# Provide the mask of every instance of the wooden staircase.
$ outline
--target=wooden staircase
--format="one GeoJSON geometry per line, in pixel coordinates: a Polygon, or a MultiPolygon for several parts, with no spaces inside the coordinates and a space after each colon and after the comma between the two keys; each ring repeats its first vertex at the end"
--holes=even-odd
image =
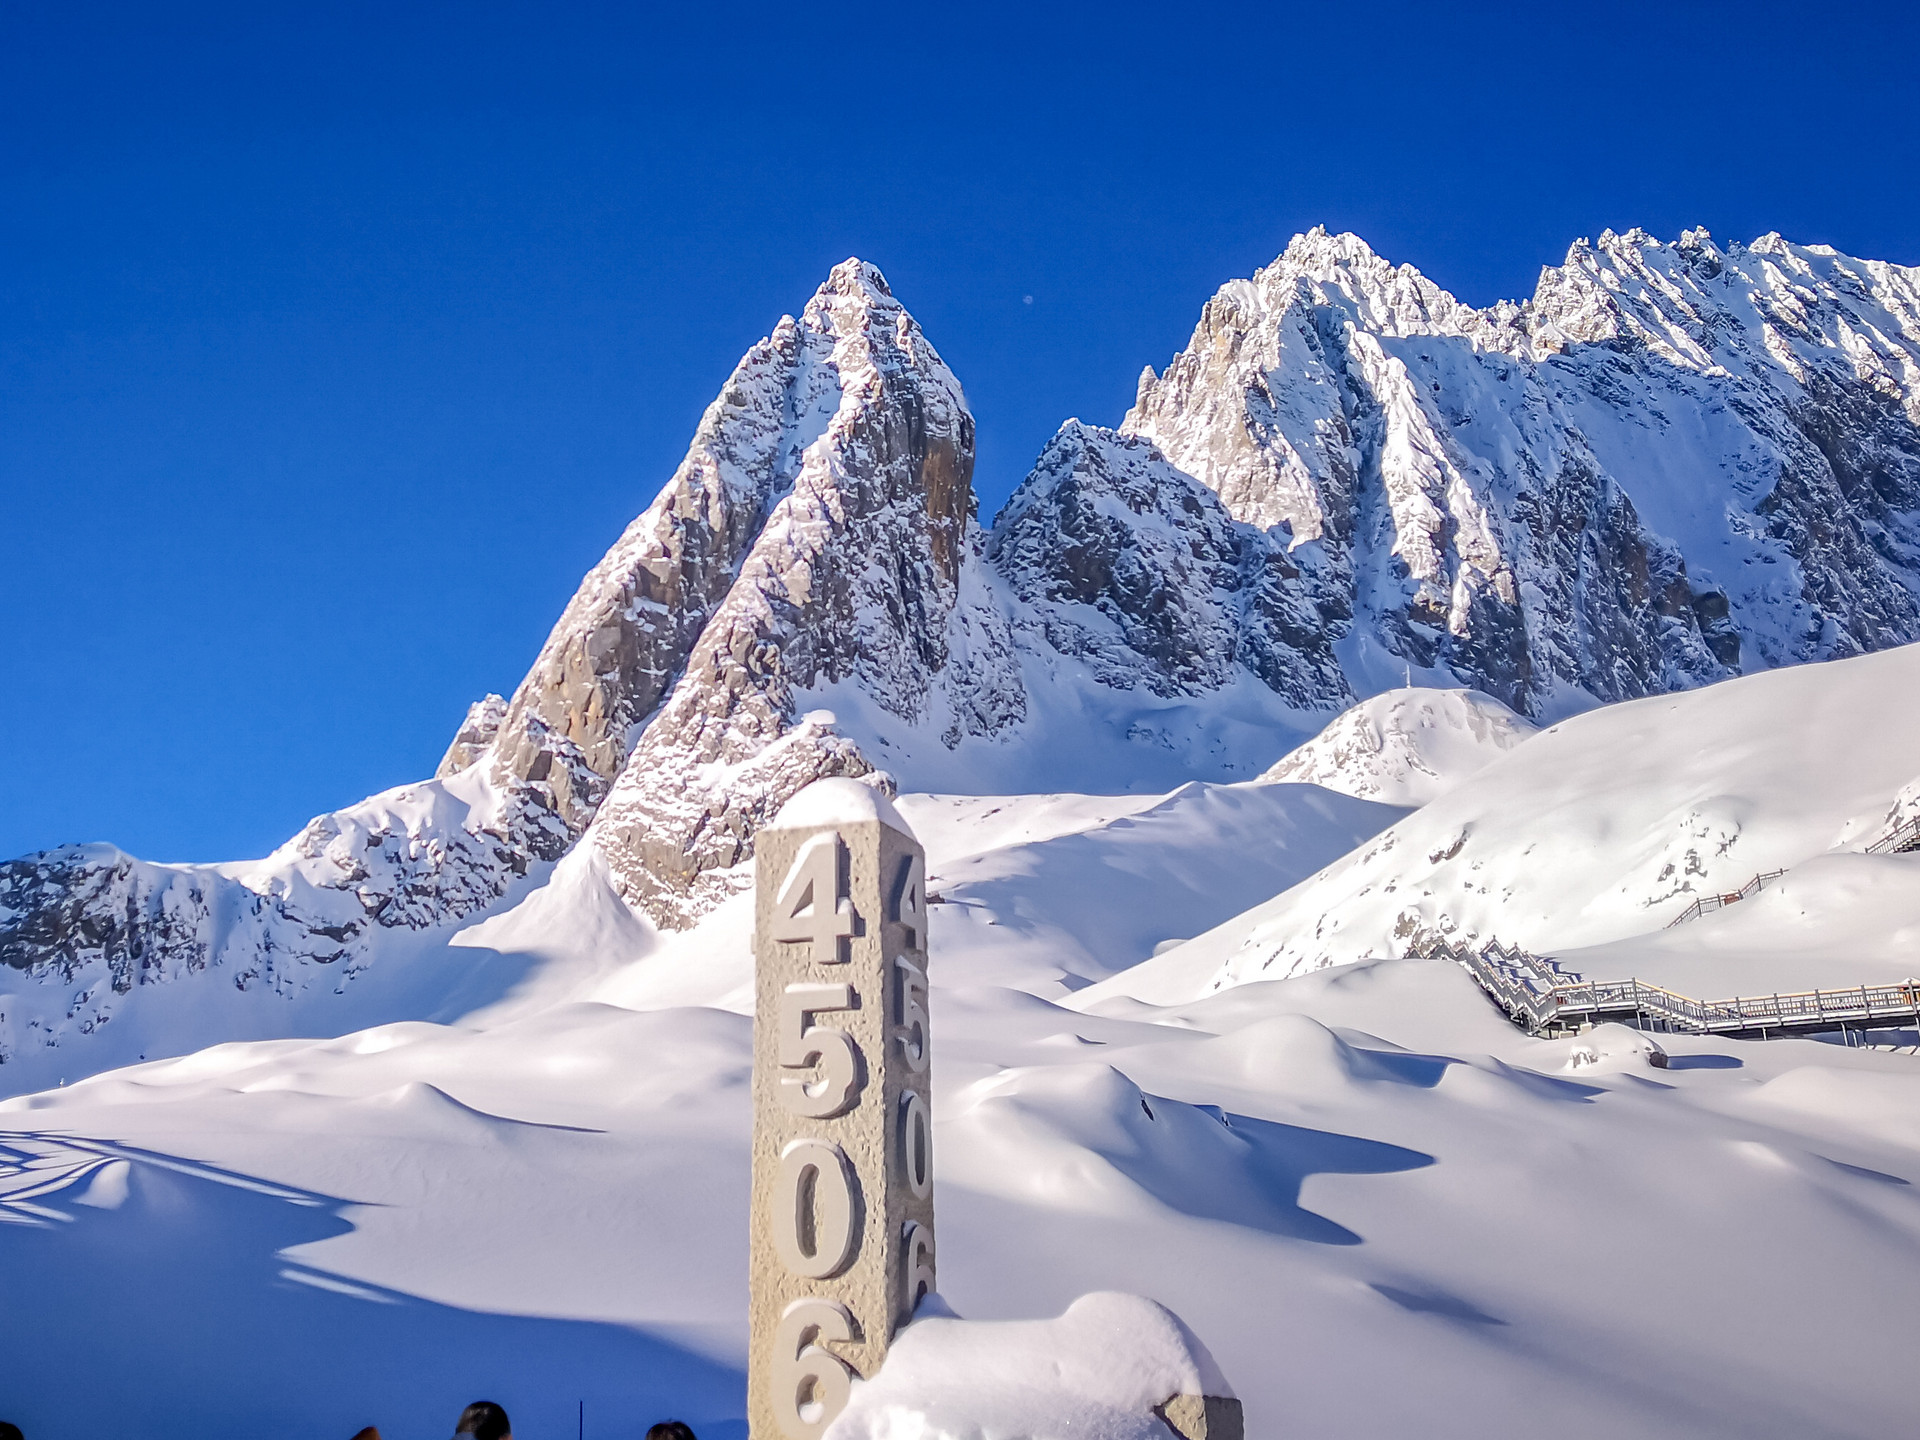
{"type": "Polygon", "coordinates": [[[1787,872],[1783,869],[1758,873],[1735,892],[1700,896],[1668,924],[1666,928],[1672,928],[1755,895],[1787,872]]]}
{"type": "Polygon", "coordinates": [[[1477,949],[1434,938],[1414,948],[1416,957],[1453,960],[1471,973],[1489,998],[1520,1028],[1536,1036],[1574,1033],[1611,1020],[1646,1030],[1759,1039],[1840,1031],[1920,1025],[1920,981],[1703,1001],[1633,979],[1596,982],[1560,966],[1552,960],[1494,940],[1477,949]]]}

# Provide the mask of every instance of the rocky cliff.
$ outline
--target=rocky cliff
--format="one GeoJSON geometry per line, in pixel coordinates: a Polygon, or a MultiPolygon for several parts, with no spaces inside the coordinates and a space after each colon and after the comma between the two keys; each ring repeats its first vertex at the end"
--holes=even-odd
{"type": "Polygon", "coordinates": [[[1327,631],[1284,544],[1256,525],[1238,521],[1214,493],[1172,465],[1148,441],[1071,421],[1062,427],[996,521],[986,547],[989,559],[1011,591],[1013,616],[1029,646],[1082,660],[1097,683],[1119,689],[1143,688],[1161,696],[1202,694],[1227,686],[1236,668],[1244,669],[1276,694],[1306,711],[1351,698],[1327,631]]]}
{"type": "Polygon", "coordinates": [[[693,645],[673,694],[644,730],[590,833],[623,896],[662,925],[683,924],[749,879],[734,868],[750,857],[753,832],[802,786],[826,775],[867,775],[873,764],[824,712],[805,713],[805,692],[850,684],[882,715],[912,726],[933,722],[949,744],[1016,724],[1026,708],[1006,617],[974,583],[978,540],[972,484],[974,423],[957,381],[873,267],[851,260],[838,268],[791,330],[791,386],[806,394],[806,406],[792,405],[780,452],[790,458],[774,503],[725,596],[693,645]]]}
{"type": "Polygon", "coordinates": [[[1159,376],[1147,371],[1122,431],[1155,441],[1169,460],[1216,491],[1234,517],[1284,537],[1332,636],[1350,640],[1347,668],[1361,690],[1378,688],[1405,665],[1480,688],[1531,714],[1569,690],[1607,701],[1703,683],[1743,670],[1844,655],[1916,639],[1920,480],[1920,292],[1914,271],[1766,238],[1722,250],[1701,230],[1665,245],[1638,231],[1577,243],[1525,303],[1468,308],[1411,268],[1385,262],[1354,236],[1312,231],[1251,280],[1231,282],[1209,301],[1190,344],[1159,376]]]}

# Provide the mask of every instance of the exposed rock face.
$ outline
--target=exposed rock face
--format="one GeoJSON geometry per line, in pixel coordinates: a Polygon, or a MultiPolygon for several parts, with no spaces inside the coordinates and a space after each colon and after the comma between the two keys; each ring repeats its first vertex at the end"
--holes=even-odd
{"type": "Polygon", "coordinates": [[[436,778],[447,778],[465,771],[486,754],[496,739],[509,709],[504,697],[491,693],[470,706],[467,716],[436,771],[436,778]]]}
{"type": "Polygon", "coordinates": [[[798,362],[819,378],[814,425],[793,440],[796,472],[747,555],[736,582],[700,637],[672,697],[645,731],[590,834],[625,897],[664,924],[685,923],[747,878],[723,873],[750,857],[753,831],[805,784],[827,775],[862,776],[873,768],[854,743],[821,718],[800,719],[796,698],[807,691],[851,681],[883,713],[913,725],[936,718],[948,741],[993,732],[1021,718],[1025,704],[1006,619],[965,577],[978,543],[973,521],[973,423],[958,383],[872,266],[851,261],[837,268],[797,325],[798,362]]]}
{"type": "MultiPolygon", "coordinates": [[[[819,299],[802,320],[784,317],[772,334],[748,352],[703,417],[684,462],[660,494],[584,580],[494,728],[486,757],[498,781],[545,786],[569,844],[582,833],[626,762],[637,729],[658,711],[731,587],[778,498],[793,488],[806,452],[838,412],[841,392],[831,353],[822,350],[813,318],[819,299]]],[[[823,295],[865,269],[852,262],[836,270],[823,295]]],[[[458,740],[440,772],[459,766],[458,740]]],[[[467,727],[483,734],[475,715],[467,727]]],[[[971,418],[965,445],[971,459],[971,418]]]]}
{"type": "Polygon", "coordinates": [[[457,780],[402,787],[314,821],[267,859],[240,866],[159,865],[138,860],[110,845],[74,845],[0,864],[0,962],[59,1001],[50,1013],[0,991],[0,1063],[24,1045],[54,1043],[62,1035],[89,1034],[111,1019],[129,991],[217,970],[233,988],[291,995],[316,986],[336,988],[360,971],[378,931],[418,931],[465,918],[491,906],[529,866],[528,856],[551,838],[500,828],[503,813],[540,814],[522,799],[516,806],[471,773],[457,780]]]}
{"type": "Polygon", "coordinates": [[[1040,644],[1085,662],[1098,682],[1119,689],[1142,687],[1162,696],[1213,691],[1228,683],[1236,666],[1243,667],[1277,693],[1308,709],[1351,696],[1323,624],[1282,544],[1254,525],[1237,522],[1213,493],[1167,463],[1151,443],[1069,420],[1049,443],[1029,477],[995,522],[987,553],[1019,602],[1017,623],[1040,644]]]}
{"type": "MultiPolygon", "coordinates": [[[[1392,267],[1353,236],[1311,232],[1252,280],[1231,282],[1208,303],[1190,346],[1157,378],[1148,371],[1123,431],[1155,441],[1171,461],[1215,489],[1235,517],[1285,536],[1332,633],[1366,639],[1378,655],[1437,670],[1533,712],[1563,685],[1607,701],[1701,683],[1742,669],[1838,656],[1920,637],[1913,587],[1920,516],[1920,283],[1912,271],[1767,238],[1721,252],[1702,231],[1665,246],[1638,231],[1577,244],[1525,304],[1471,309],[1406,266],[1392,267]]],[[[1357,684],[1374,689],[1398,668],[1388,661],[1357,684]]]]}

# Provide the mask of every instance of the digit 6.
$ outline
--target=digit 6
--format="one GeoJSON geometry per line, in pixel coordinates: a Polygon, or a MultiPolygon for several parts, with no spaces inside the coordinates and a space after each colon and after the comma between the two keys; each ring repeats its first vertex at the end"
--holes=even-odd
{"type": "Polygon", "coordinates": [[[791,1440],[816,1440],[846,1405],[854,1372],[842,1359],[823,1348],[819,1341],[848,1342],[854,1337],[851,1315],[839,1302],[810,1298],[793,1301],[782,1313],[775,1333],[771,1383],[773,1403],[783,1433],[791,1440]]]}

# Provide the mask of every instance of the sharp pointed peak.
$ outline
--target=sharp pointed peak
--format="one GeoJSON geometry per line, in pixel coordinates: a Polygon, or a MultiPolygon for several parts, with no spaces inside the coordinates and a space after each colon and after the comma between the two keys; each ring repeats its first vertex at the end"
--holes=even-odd
{"type": "Polygon", "coordinates": [[[820,289],[819,294],[855,297],[864,295],[873,298],[894,299],[893,293],[883,273],[877,265],[856,257],[850,257],[833,267],[820,289]]]}
{"type": "Polygon", "coordinates": [[[1359,235],[1351,231],[1331,232],[1323,225],[1315,225],[1309,231],[1294,234],[1280,258],[1298,263],[1334,261],[1350,263],[1380,262],[1384,259],[1359,235]]]}

